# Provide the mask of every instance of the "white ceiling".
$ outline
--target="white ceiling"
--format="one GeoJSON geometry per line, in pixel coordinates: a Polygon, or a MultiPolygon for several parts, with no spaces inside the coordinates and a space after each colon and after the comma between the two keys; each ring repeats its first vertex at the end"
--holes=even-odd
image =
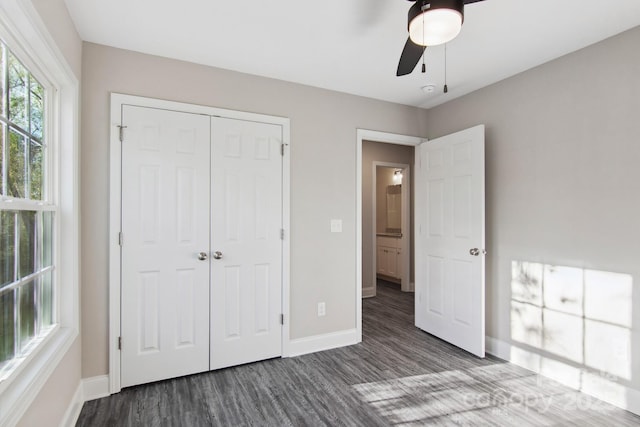
{"type": "Polygon", "coordinates": [[[419,107],[430,108],[636,26],[640,25],[640,0],[488,0],[465,7],[465,22],[460,36],[448,44],[448,94],[443,94],[444,74],[444,50],[442,46],[427,49],[427,74],[420,73],[420,66],[409,76],[395,77],[398,60],[406,39],[407,12],[412,3],[404,0],[327,0],[316,2],[297,0],[269,0],[255,1],[219,0],[65,0],[81,37],[86,41],[344,92],[419,107]],[[437,84],[437,90],[429,95],[420,89],[427,84],[437,84]]]}

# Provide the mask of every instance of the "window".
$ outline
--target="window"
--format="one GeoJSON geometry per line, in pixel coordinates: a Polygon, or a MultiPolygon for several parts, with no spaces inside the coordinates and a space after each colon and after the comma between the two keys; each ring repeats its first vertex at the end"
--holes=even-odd
{"type": "Polygon", "coordinates": [[[49,199],[50,190],[46,128],[46,92],[43,86],[9,49],[6,44],[0,41],[0,90],[1,94],[0,117],[0,193],[4,202],[0,207],[0,380],[9,375],[20,361],[29,354],[39,340],[51,331],[56,322],[55,303],[54,254],[53,250],[55,207],[49,199]]]}
{"type": "Polygon", "coordinates": [[[17,425],[62,360],[79,356],[77,342],[79,326],[79,245],[78,127],[79,83],[77,77],[45,26],[33,3],[23,0],[0,0],[0,39],[1,43],[0,82],[0,410],[0,425],[17,425]]]}

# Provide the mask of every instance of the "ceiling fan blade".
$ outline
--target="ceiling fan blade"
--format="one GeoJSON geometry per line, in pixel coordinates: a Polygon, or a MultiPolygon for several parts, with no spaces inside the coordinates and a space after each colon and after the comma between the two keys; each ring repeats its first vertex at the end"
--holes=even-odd
{"type": "Polygon", "coordinates": [[[426,47],[418,45],[412,42],[410,38],[408,38],[400,58],[397,71],[397,76],[401,76],[409,74],[412,72],[422,56],[426,47]]]}
{"type": "Polygon", "coordinates": [[[477,2],[483,1],[485,0],[464,0],[464,5],[469,4],[477,2]]]}

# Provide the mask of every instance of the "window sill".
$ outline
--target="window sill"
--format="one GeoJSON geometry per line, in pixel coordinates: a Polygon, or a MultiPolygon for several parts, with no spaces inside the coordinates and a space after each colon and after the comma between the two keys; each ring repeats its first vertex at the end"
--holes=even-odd
{"type": "Polygon", "coordinates": [[[24,366],[27,366],[40,346],[44,346],[51,340],[55,333],[59,329],[59,325],[55,325],[48,328],[38,337],[34,338],[29,342],[24,350],[25,355],[17,357],[15,357],[7,362],[0,370],[0,394],[7,388],[13,377],[18,376],[24,366]]]}
{"type": "Polygon", "coordinates": [[[78,331],[71,328],[59,327],[47,335],[39,347],[21,363],[9,377],[0,383],[0,425],[15,425],[20,419],[34,400],[42,387],[59,364],[62,359],[66,354],[78,335],[78,331]]]}

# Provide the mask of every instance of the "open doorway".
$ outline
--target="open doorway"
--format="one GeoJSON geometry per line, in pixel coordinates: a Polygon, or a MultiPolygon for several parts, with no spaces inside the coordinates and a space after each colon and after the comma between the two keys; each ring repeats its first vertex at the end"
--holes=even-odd
{"type": "MultiPolygon", "coordinates": [[[[377,284],[382,281],[398,285],[403,292],[412,292],[414,288],[412,279],[413,253],[411,249],[412,224],[412,169],[410,164],[405,163],[382,162],[375,160],[372,168],[373,176],[371,194],[372,199],[371,208],[372,216],[373,252],[372,261],[375,289],[370,290],[363,286],[363,298],[377,295],[377,284]]],[[[406,155],[409,162],[413,155],[413,147],[390,145],[394,155],[406,155]]],[[[366,160],[370,152],[376,152],[376,145],[383,144],[365,142],[363,149],[363,155],[366,160]]],[[[363,243],[363,253],[372,253],[371,248],[366,247],[366,239],[363,243]]],[[[366,208],[363,212],[363,227],[367,227],[365,218],[366,214],[366,208]]],[[[367,199],[366,193],[363,189],[363,199],[367,199]]],[[[365,176],[362,181],[367,181],[365,176]]],[[[362,233],[367,233],[365,228],[362,233]]]]}
{"type": "Polygon", "coordinates": [[[360,335],[362,331],[362,298],[376,297],[379,282],[384,288],[385,296],[390,291],[406,294],[413,301],[413,226],[412,222],[413,202],[412,186],[415,152],[415,147],[425,140],[420,138],[358,129],[357,154],[357,217],[358,221],[357,252],[358,271],[357,302],[357,325],[360,335]],[[393,206],[398,201],[400,205],[393,206]]]}
{"type": "MultiPolygon", "coordinates": [[[[363,307],[371,307],[370,300],[362,301],[363,269],[363,234],[367,231],[362,228],[363,208],[363,168],[368,165],[363,160],[363,145],[368,141],[388,144],[413,146],[415,150],[415,206],[413,210],[416,225],[413,234],[415,245],[415,286],[414,311],[411,315],[411,323],[420,329],[480,357],[485,356],[485,241],[485,205],[484,124],[467,129],[426,142],[419,138],[361,130],[357,134],[357,255],[356,318],[357,332],[362,338],[363,307]]],[[[366,314],[373,323],[378,318],[388,320],[383,312],[369,313],[369,308],[366,314]]]]}
{"type": "Polygon", "coordinates": [[[412,292],[413,288],[412,213],[412,174],[414,147],[364,141],[363,146],[363,164],[370,163],[370,167],[363,167],[363,211],[362,218],[363,242],[362,246],[363,256],[363,298],[375,297],[379,280],[394,284],[404,292],[412,292]],[[380,159],[389,160],[395,161],[381,161],[380,159]]]}

